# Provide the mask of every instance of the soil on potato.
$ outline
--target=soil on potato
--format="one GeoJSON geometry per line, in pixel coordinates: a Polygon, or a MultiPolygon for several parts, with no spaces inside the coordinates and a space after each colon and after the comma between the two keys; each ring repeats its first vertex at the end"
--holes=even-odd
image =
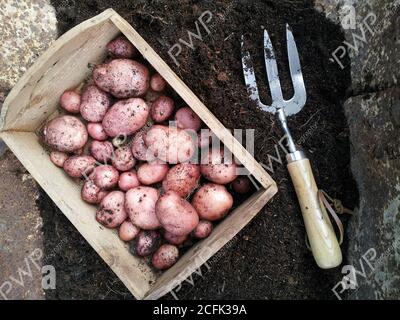
{"type": "MultiPolygon", "coordinates": [[[[342,70],[330,59],[331,53],[344,39],[340,29],[315,10],[312,1],[187,1],[167,0],[163,1],[51,0],[57,11],[60,34],[79,23],[111,7],[131,23],[135,28],[227,128],[255,129],[255,158],[270,167],[269,157],[281,155],[283,164],[272,160],[273,170],[269,172],[278,184],[279,192],[248,226],[201,268],[201,274],[195,274],[173,293],[166,295],[163,299],[220,299],[224,298],[251,299],[335,299],[331,289],[341,278],[340,269],[325,271],[318,268],[305,244],[305,230],[295,193],[285,165],[284,153],[278,145],[283,133],[274,116],[263,112],[248,100],[241,67],[240,38],[244,35],[256,69],[262,98],[266,103],[270,102],[263,62],[263,28],[267,29],[274,44],[285,98],[290,98],[292,91],[286,53],[285,23],[289,23],[293,30],[298,48],[307,91],[307,103],[303,110],[289,120],[293,136],[309,154],[318,185],[332,196],[340,199],[349,207],[357,206],[358,196],[350,171],[348,130],[342,108],[350,83],[349,69],[342,70]],[[187,33],[192,31],[192,44],[187,33]]],[[[130,293],[96,253],[43,192],[38,200],[44,220],[45,255],[49,264],[53,264],[57,271],[57,290],[47,290],[47,299],[101,298],[131,298],[130,293]]]]}

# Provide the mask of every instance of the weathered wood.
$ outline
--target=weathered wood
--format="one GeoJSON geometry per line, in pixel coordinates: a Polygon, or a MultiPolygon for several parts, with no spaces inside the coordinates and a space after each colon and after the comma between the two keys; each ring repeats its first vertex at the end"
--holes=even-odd
{"type": "Polygon", "coordinates": [[[78,230],[118,276],[136,298],[154,299],[163,295],[188,276],[234,237],[258,212],[272,197],[277,191],[276,184],[251,155],[212,114],[206,107],[133,28],[111,8],[101,14],[76,26],[61,37],[47,50],[27,72],[9,94],[4,104],[0,118],[0,129],[2,138],[36,180],[78,230]],[[199,242],[182,257],[177,264],[163,274],[154,272],[143,260],[131,255],[126,244],[120,241],[115,231],[106,229],[99,225],[94,218],[96,208],[82,201],[80,195],[80,185],[66,176],[64,172],[52,164],[47,153],[40,144],[36,132],[48,118],[57,114],[59,97],[65,89],[77,87],[90,75],[91,70],[87,65],[101,62],[105,55],[105,45],[120,32],[126,35],[148,61],[166,80],[170,85],[201,118],[216,135],[232,152],[235,156],[253,175],[263,188],[246,201],[219,224],[208,238],[199,242]]]}

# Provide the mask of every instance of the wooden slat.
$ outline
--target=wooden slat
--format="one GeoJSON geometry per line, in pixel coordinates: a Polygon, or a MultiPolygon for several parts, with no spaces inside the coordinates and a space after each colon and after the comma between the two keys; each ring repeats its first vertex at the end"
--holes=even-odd
{"type": "Polygon", "coordinates": [[[114,230],[106,229],[96,222],[95,217],[96,207],[85,203],[80,196],[80,186],[65,174],[64,171],[52,164],[47,153],[43,149],[34,133],[14,132],[2,132],[0,136],[28,171],[81,234],[104,260],[117,275],[137,299],[141,299],[151,287],[151,283],[155,280],[156,276],[144,260],[134,256],[130,253],[126,244],[120,240],[117,234],[114,230]]]}

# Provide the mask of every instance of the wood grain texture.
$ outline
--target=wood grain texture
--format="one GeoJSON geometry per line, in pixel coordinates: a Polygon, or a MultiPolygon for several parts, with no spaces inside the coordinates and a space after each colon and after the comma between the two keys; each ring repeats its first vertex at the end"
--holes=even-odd
{"type": "Polygon", "coordinates": [[[333,268],[339,265],[342,261],[342,256],[340,247],[332,225],[325,208],[320,204],[317,193],[318,191],[309,160],[303,159],[288,164],[288,169],[293,182],[300,205],[309,241],[315,260],[319,267],[324,269],[333,268]]]}

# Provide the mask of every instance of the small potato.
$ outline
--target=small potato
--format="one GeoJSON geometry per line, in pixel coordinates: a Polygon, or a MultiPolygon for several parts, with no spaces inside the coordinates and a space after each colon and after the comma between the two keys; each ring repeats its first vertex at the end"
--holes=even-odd
{"type": "Polygon", "coordinates": [[[128,59],[115,59],[106,64],[97,65],[93,71],[93,77],[94,81],[99,88],[107,92],[120,99],[143,96],[147,91],[149,87],[150,77],[148,68],[136,61],[128,59]]]}
{"type": "Polygon", "coordinates": [[[92,180],[87,180],[84,184],[81,191],[81,198],[85,201],[91,204],[95,204],[100,203],[101,199],[99,199],[99,194],[101,190],[92,180]]]}
{"type": "Polygon", "coordinates": [[[82,96],[82,100],[80,108],[80,113],[84,119],[90,122],[101,122],[111,104],[110,96],[105,92],[100,89],[94,85],[88,85],[84,90],[82,96]]]}
{"type": "Polygon", "coordinates": [[[108,141],[101,141],[93,140],[90,146],[90,152],[93,157],[98,161],[102,163],[106,163],[110,161],[113,158],[114,150],[112,143],[108,141]]]}
{"type": "Polygon", "coordinates": [[[99,208],[96,214],[96,220],[104,226],[108,228],[115,228],[122,224],[127,218],[127,216],[124,205],[125,199],[125,194],[121,191],[111,191],[108,195],[104,197],[100,204],[99,208]]]}
{"type": "Polygon", "coordinates": [[[127,191],[126,196],[126,210],[133,224],[144,230],[152,230],[157,229],[161,226],[155,212],[155,205],[159,197],[159,193],[157,189],[143,186],[139,186],[134,188],[127,191]]]}
{"type": "Polygon", "coordinates": [[[231,208],[233,204],[233,198],[232,196],[225,187],[226,186],[210,183],[203,185],[195,194],[192,201],[193,206],[197,212],[201,219],[212,221],[220,220],[226,215],[231,208]]]}
{"type": "Polygon", "coordinates": [[[127,242],[132,240],[139,234],[140,230],[137,226],[133,225],[131,221],[127,220],[120,225],[119,231],[119,235],[120,239],[127,242]]]}
{"type": "Polygon", "coordinates": [[[244,176],[239,176],[239,177],[235,179],[232,183],[232,188],[238,193],[243,194],[248,193],[251,189],[251,182],[249,178],[244,176]]]}
{"type": "Polygon", "coordinates": [[[138,53],[137,49],[134,46],[129,40],[122,36],[120,36],[108,43],[106,47],[107,50],[110,55],[117,58],[131,58],[135,57],[138,53]]]}
{"type": "Polygon", "coordinates": [[[174,127],[170,127],[159,125],[153,125],[149,130],[145,136],[144,139],[146,145],[152,154],[160,160],[173,164],[187,162],[192,157],[196,150],[196,145],[195,147],[196,140],[193,136],[184,130],[174,127]]]}
{"type": "Polygon", "coordinates": [[[60,104],[62,108],[68,112],[72,113],[76,113],[76,114],[80,112],[81,96],[77,93],[71,90],[67,90],[61,95],[60,100],[60,104]]]}
{"type": "Polygon", "coordinates": [[[158,73],[157,73],[153,75],[150,80],[150,85],[151,89],[157,92],[160,92],[166,89],[167,83],[163,77],[158,73]]]}
{"type": "Polygon", "coordinates": [[[201,127],[201,120],[198,115],[193,112],[193,110],[188,107],[185,107],[178,110],[175,115],[175,119],[177,124],[177,127],[183,129],[189,129],[193,130],[197,132],[201,127]]]}
{"type": "Polygon", "coordinates": [[[163,182],[163,187],[165,191],[175,191],[180,197],[185,198],[197,187],[201,176],[200,171],[200,166],[195,164],[185,163],[175,165],[169,170],[163,182]]]}
{"type": "Polygon", "coordinates": [[[150,185],[162,181],[167,174],[169,167],[167,164],[149,163],[144,163],[138,168],[137,175],[140,182],[144,185],[150,185]]]}
{"type": "Polygon", "coordinates": [[[84,147],[88,140],[88,134],[85,125],[78,118],[74,116],[64,115],[55,118],[49,121],[45,126],[43,130],[44,142],[51,148],[58,151],[62,152],[71,153],[76,150],[84,147]]]}
{"type": "Polygon", "coordinates": [[[192,233],[193,237],[200,239],[202,239],[208,237],[211,233],[213,229],[213,224],[209,221],[204,220],[200,220],[199,223],[192,233]]]}
{"type": "Polygon", "coordinates": [[[113,137],[124,135],[128,136],[134,133],[140,129],[145,125],[150,111],[149,107],[145,101],[139,98],[133,98],[125,100],[121,100],[116,103],[111,107],[103,118],[102,125],[105,131],[108,136],[113,137]]]}
{"type": "Polygon", "coordinates": [[[179,245],[183,243],[187,240],[188,236],[189,235],[178,236],[166,231],[164,234],[164,238],[171,244],[175,245],[179,245]]]}
{"type": "Polygon", "coordinates": [[[117,170],[113,167],[110,165],[103,165],[96,167],[90,177],[94,181],[96,185],[102,189],[111,189],[117,185],[118,183],[119,178],[119,174],[117,170]]]}
{"type": "Polygon", "coordinates": [[[201,172],[204,177],[209,180],[215,183],[222,184],[226,184],[232,182],[237,176],[237,171],[238,167],[233,159],[225,158],[224,153],[224,149],[223,148],[219,149],[212,149],[202,157],[201,162],[201,172]]]}
{"type": "Polygon", "coordinates": [[[91,138],[95,140],[102,141],[107,140],[108,137],[103,128],[101,124],[102,123],[88,123],[87,126],[87,130],[91,138]]]}
{"type": "Polygon", "coordinates": [[[172,115],[174,108],[174,102],[171,98],[164,96],[160,96],[152,103],[151,108],[151,118],[157,123],[166,121],[172,115]]]}
{"type": "Polygon", "coordinates": [[[146,136],[146,132],[143,131],[139,131],[135,136],[132,141],[131,148],[132,153],[136,159],[143,161],[147,161],[151,162],[151,161],[155,160],[155,158],[153,154],[147,147],[145,143],[144,138],[146,136]]]}
{"type": "Polygon", "coordinates": [[[133,156],[130,146],[123,146],[116,149],[112,158],[112,163],[115,168],[120,171],[127,171],[131,169],[135,166],[136,162],[136,160],[133,156]]]}
{"type": "Polygon", "coordinates": [[[186,235],[193,231],[197,225],[199,221],[199,217],[196,211],[189,202],[181,198],[178,194],[173,191],[168,191],[158,199],[155,208],[158,219],[162,226],[166,231],[178,236],[186,235]]]}
{"type": "Polygon", "coordinates": [[[179,251],[177,247],[173,245],[169,244],[164,244],[155,252],[152,258],[152,265],[158,270],[164,270],[169,268],[176,263],[179,257],[179,251]]]}
{"type": "Polygon", "coordinates": [[[138,235],[136,237],[134,242],[130,248],[130,251],[134,254],[141,256],[147,256],[151,254],[158,249],[159,246],[161,242],[161,237],[158,231],[140,231],[138,235]]]}
{"type": "Polygon", "coordinates": [[[119,188],[123,191],[127,191],[130,189],[132,189],[139,186],[140,184],[139,180],[138,180],[136,172],[132,171],[128,171],[130,172],[124,172],[120,175],[118,183],[119,188]]]}
{"type": "Polygon", "coordinates": [[[62,168],[66,160],[68,159],[69,155],[63,152],[56,151],[52,151],[50,154],[50,160],[57,166],[62,168]]]}
{"type": "Polygon", "coordinates": [[[66,173],[70,176],[75,178],[79,178],[85,176],[87,176],[92,173],[92,172],[95,168],[96,161],[92,156],[82,155],[84,156],[78,155],[76,156],[72,156],[67,159],[64,163],[63,167],[66,173]]]}

